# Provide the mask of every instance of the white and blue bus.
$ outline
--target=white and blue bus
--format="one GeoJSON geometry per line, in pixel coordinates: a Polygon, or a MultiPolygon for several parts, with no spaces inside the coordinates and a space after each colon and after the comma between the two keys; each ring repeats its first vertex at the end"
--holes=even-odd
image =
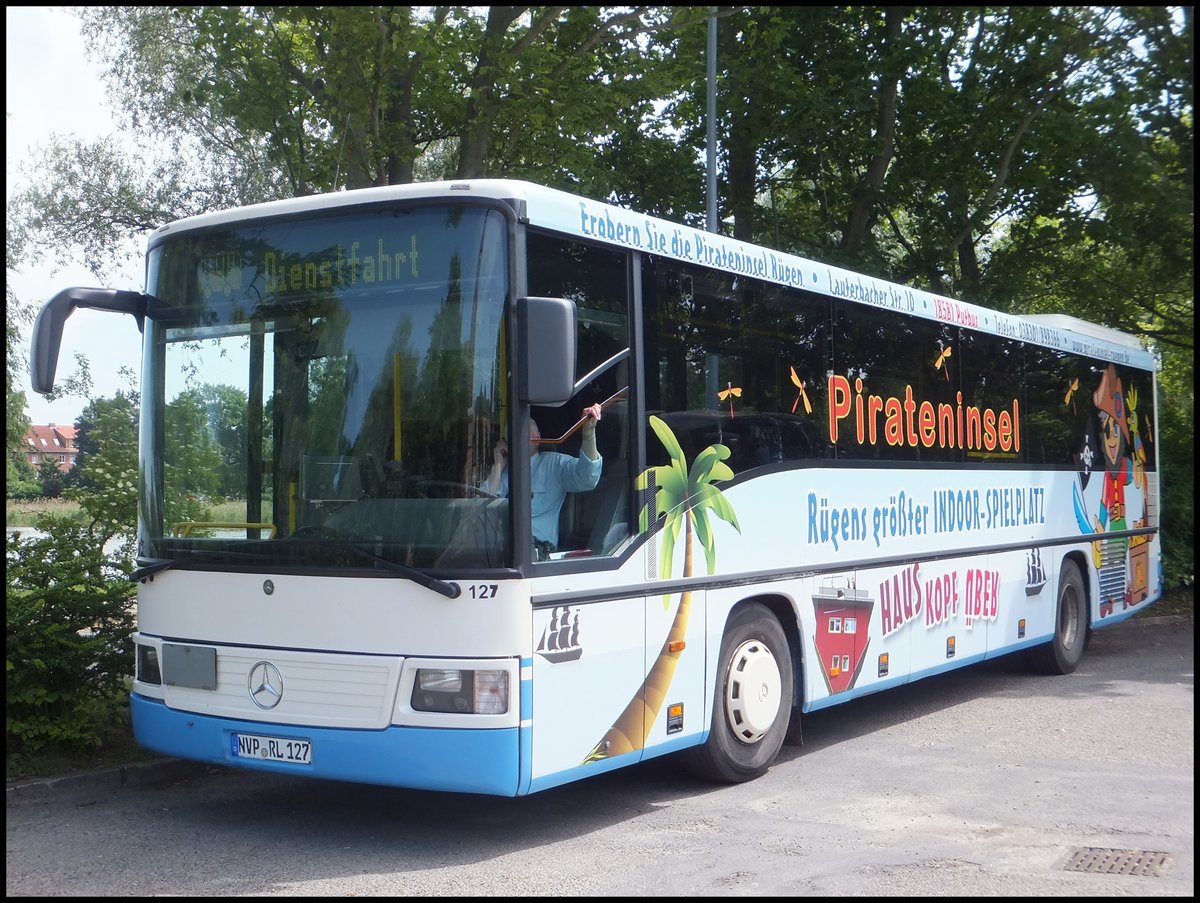
{"type": "Polygon", "coordinates": [[[806,713],[996,656],[1022,653],[1037,670],[1065,674],[1076,668],[1092,630],[1129,618],[1162,595],[1154,355],[1129,335],[1067,317],[1008,315],[528,183],[483,180],[394,186],[286,200],[188,218],[157,229],[148,242],[145,292],[69,288],[45,304],[34,330],[33,388],[51,389],[64,322],[77,306],[132,314],[143,332],[133,725],[138,743],[159,753],[227,766],[410,788],[520,796],[669,753],[686,770],[730,783],[762,775],[806,713]],[[564,495],[553,528],[536,535],[543,455],[586,458],[592,479],[564,495]],[[507,445],[506,492],[487,479],[507,445]]]}

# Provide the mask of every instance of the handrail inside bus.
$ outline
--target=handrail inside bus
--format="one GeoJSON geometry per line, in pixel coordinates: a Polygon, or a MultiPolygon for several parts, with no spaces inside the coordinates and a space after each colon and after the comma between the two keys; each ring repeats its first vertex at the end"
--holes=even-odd
{"type": "MultiPolygon", "coordinates": [[[[557,438],[542,438],[538,440],[538,444],[559,444],[564,442],[580,429],[589,418],[583,416],[569,429],[561,436],[557,438]]],[[[602,411],[613,403],[626,397],[629,390],[627,385],[599,404],[602,411]]]]}
{"type": "Polygon", "coordinates": [[[209,529],[214,528],[237,529],[265,529],[270,531],[270,538],[276,538],[277,528],[273,523],[259,522],[204,522],[190,521],[176,524],[174,528],[175,537],[187,537],[193,529],[209,529]]]}

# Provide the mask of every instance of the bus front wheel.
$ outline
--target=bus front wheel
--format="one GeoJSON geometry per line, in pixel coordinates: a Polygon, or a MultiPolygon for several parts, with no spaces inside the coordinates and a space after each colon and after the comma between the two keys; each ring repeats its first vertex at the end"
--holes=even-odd
{"type": "Polygon", "coordinates": [[[1064,675],[1073,672],[1081,661],[1087,639],[1087,600],[1083,576],[1077,563],[1071,560],[1064,560],[1060,574],[1056,606],[1054,635],[1049,642],[1029,650],[1028,661],[1032,668],[1041,673],[1064,675]]]}
{"type": "Polygon", "coordinates": [[[761,776],[774,761],[784,740],[791,714],[794,688],[792,658],[783,629],[770,610],[757,602],[736,608],[728,621],[722,642],[710,734],[704,744],[681,753],[683,764],[690,772],[703,778],[728,783],[740,783],[761,776]]]}

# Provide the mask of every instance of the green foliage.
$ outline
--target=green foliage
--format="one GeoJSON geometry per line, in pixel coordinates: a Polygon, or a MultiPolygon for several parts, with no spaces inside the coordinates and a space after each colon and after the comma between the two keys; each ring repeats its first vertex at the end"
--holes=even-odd
{"type": "Polygon", "coordinates": [[[125,704],[126,681],[132,670],[133,586],[128,580],[131,564],[127,552],[110,559],[103,549],[103,538],[91,528],[74,524],[63,518],[45,515],[35,525],[43,535],[22,539],[14,531],[6,539],[6,745],[8,758],[35,758],[45,751],[59,749],[79,750],[98,745],[114,716],[125,704]]]}
{"type": "Polygon", "coordinates": [[[56,461],[49,457],[43,457],[37,468],[36,478],[41,490],[40,494],[47,498],[58,498],[62,493],[64,475],[59,469],[56,461]]]}
{"type": "Polygon", "coordinates": [[[93,527],[104,539],[117,535],[132,537],[136,527],[137,507],[137,446],[139,406],[135,395],[119,393],[112,398],[91,400],[77,422],[79,450],[76,469],[78,485],[64,491],[67,497],[78,502],[91,518],[93,527]]]}
{"type": "Polygon", "coordinates": [[[41,498],[42,488],[40,483],[35,479],[31,479],[14,475],[10,468],[6,484],[6,498],[23,501],[41,498]]]}
{"type": "Polygon", "coordinates": [[[1189,362],[1186,384],[1180,384],[1177,373],[1168,368],[1164,369],[1158,408],[1158,435],[1160,454],[1159,470],[1161,483],[1161,517],[1163,526],[1164,582],[1167,589],[1189,586],[1194,584],[1194,520],[1195,500],[1194,487],[1195,453],[1194,389],[1191,383],[1192,368],[1189,362]]]}
{"type": "Polygon", "coordinates": [[[37,473],[29,463],[27,458],[23,451],[8,454],[6,462],[6,498],[23,500],[41,497],[41,485],[37,478],[37,473]]]}
{"type": "MultiPolygon", "coordinates": [[[[16,388],[22,381],[26,359],[21,349],[22,335],[32,316],[32,311],[29,306],[20,303],[10,288],[6,287],[6,482],[9,486],[8,496],[13,498],[11,484],[15,481],[33,481],[33,475],[25,454],[25,436],[30,425],[30,421],[26,413],[26,394],[16,388]]],[[[6,230],[10,243],[14,240],[11,222],[6,230]]]]}
{"type": "Polygon", "coordinates": [[[207,410],[202,391],[198,389],[188,389],[167,404],[165,415],[167,442],[163,464],[166,501],[166,515],[168,523],[209,520],[208,507],[219,495],[221,457],[220,450],[210,430],[207,410]]]}
{"type": "Polygon", "coordinates": [[[62,515],[44,514],[34,520],[40,536],[22,539],[14,532],[7,539],[6,759],[9,772],[36,770],[38,763],[73,755],[114,741],[124,744],[128,710],[126,682],[132,670],[131,637],[134,627],[131,542],[136,520],[136,450],[138,405],[135,397],[118,394],[116,398],[92,400],[80,420],[86,454],[80,464],[82,485],[64,491],[87,513],[85,524],[62,515]]]}
{"type": "Polygon", "coordinates": [[[247,398],[245,390],[229,385],[215,385],[206,383],[200,387],[200,395],[204,405],[209,431],[219,456],[217,493],[224,498],[233,498],[244,494],[243,475],[245,475],[247,398]]]}

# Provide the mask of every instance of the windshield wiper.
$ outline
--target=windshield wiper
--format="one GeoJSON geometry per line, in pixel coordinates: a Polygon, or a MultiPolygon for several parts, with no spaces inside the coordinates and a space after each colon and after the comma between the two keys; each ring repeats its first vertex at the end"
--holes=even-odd
{"type": "MultiPolygon", "coordinates": [[[[461,593],[461,588],[458,584],[431,577],[421,571],[374,553],[360,545],[349,541],[330,538],[314,540],[288,537],[270,541],[274,544],[285,543],[287,544],[332,546],[352,551],[365,558],[381,564],[384,568],[400,574],[426,588],[452,599],[457,598],[461,593]]],[[[215,561],[226,557],[213,555],[198,556],[194,555],[155,560],[132,571],[129,576],[130,581],[138,582],[159,572],[183,563],[201,560],[215,561]]]]}
{"type": "Polygon", "coordinates": [[[324,537],[317,539],[287,537],[270,541],[274,543],[291,543],[305,545],[331,546],[352,551],[366,559],[375,561],[387,569],[398,573],[426,588],[452,599],[457,598],[461,593],[460,585],[431,577],[419,570],[377,554],[357,543],[342,539],[324,537]]]}

